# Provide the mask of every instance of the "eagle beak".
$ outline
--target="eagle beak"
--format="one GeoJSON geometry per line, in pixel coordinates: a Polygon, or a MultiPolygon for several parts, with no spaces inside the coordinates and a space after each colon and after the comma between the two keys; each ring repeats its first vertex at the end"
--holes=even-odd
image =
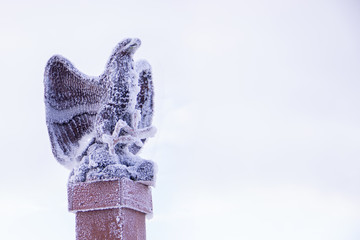
{"type": "Polygon", "coordinates": [[[140,47],[141,43],[140,39],[134,38],[134,40],[133,38],[129,44],[128,44],[130,52],[134,53],[139,47],[140,47]]]}

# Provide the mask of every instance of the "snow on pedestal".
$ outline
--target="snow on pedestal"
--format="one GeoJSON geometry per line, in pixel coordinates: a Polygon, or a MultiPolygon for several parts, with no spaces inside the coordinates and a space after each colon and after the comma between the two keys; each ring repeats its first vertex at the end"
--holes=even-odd
{"type": "Polygon", "coordinates": [[[68,188],[68,195],[69,211],[76,213],[76,240],[89,240],[93,239],[104,240],[116,239],[121,240],[146,240],[145,215],[152,213],[152,199],[150,187],[141,183],[125,178],[113,180],[75,183],[69,183],[68,188]]]}

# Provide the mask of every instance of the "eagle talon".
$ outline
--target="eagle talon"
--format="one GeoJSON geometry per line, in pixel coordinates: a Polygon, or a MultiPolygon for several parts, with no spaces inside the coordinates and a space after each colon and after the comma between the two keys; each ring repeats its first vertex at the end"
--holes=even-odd
{"type": "Polygon", "coordinates": [[[140,120],[140,111],[136,110],[133,115],[132,122],[133,127],[131,127],[124,121],[120,119],[116,124],[115,128],[112,134],[113,135],[105,134],[102,135],[102,141],[108,144],[110,154],[115,156],[115,146],[118,144],[126,144],[125,151],[131,153],[128,150],[128,146],[133,143],[141,148],[144,145],[140,139],[144,139],[150,137],[154,137],[156,130],[154,127],[149,127],[138,129],[138,123],[140,120]],[[121,129],[123,129],[129,134],[119,136],[121,129]]]}

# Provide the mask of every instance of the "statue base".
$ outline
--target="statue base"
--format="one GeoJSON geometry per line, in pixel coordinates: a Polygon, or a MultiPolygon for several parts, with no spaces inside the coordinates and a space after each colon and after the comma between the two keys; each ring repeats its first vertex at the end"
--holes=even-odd
{"type": "Polygon", "coordinates": [[[152,199],[150,187],[123,177],[122,179],[76,183],[68,183],[68,197],[69,211],[76,213],[76,239],[81,240],[100,239],[104,240],[108,239],[125,240],[146,240],[145,215],[152,213],[152,199]]]}

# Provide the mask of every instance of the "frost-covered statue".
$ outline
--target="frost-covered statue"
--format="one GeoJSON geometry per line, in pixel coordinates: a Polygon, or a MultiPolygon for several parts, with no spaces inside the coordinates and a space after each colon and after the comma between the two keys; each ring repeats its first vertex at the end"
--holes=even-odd
{"type": "Polygon", "coordinates": [[[152,162],[142,159],[136,155],[148,137],[152,137],[155,133],[155,128],[151,126],[153,111],[153,86],[150,65],[144,60],[134,63],[132,56],[141,44],[140,39],[125,39],[116,46],[106,66],[104,73],[98,77],[90,77],[80,72],[66,59],[61,56],[56,55],[50,58],[46,66],[44,77],[45,93],[46,120],[53,153],[58,162],[71,169],[70,182],[77,182],[126,177],[151,184],[154,179],[154,166],[152,162]]]}

